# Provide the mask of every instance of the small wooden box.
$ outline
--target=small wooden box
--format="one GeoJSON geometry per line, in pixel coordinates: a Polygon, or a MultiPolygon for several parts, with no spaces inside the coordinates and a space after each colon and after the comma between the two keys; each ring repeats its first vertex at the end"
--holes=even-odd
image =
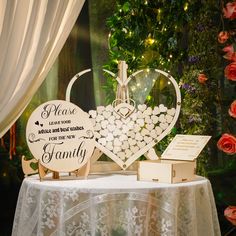
{"type": "Polygon", "coordinates": [[[209,140],[211,136],[191,135],[176,135],[172,142],[168,146],[162,155],[161,160],[148,160],[139,162],[138,173],[138,180],[151,181],[155,181],[165,183],[171,183],[186,182],[191,181],[195,179],[196,167],[196,160],[198,156],[202,150],[209,140]]]}
{"type": "Polygon", "coordinates": [[[147,160],[145,161],[141,161],[139,162],[138,173],[138,180],[143,181],[154,181],[164,183],[174,183],[191,181],[195,179],[196,165],[196,161],[186,161],[164,160],[147,160]]]}

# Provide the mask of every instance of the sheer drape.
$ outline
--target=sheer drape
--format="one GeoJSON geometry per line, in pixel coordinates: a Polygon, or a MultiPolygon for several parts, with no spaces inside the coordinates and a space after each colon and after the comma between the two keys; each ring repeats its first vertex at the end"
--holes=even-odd
{"type": "Polygon", "coordinates": [[[84,3],[84,0],[13,0],[1,0],[0,3],[0,90],[0,138],[5,133],[21,114],[42,82],[59,53],[75,22],[84,3]]]}

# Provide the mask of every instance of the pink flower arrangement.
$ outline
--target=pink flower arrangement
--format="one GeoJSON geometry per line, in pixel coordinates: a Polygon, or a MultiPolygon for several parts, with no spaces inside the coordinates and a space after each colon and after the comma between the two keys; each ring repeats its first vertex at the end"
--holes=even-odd
{"type": "Polygon", "coordinates": [[[229,108],[228,112],[231,117],[236,118],[236,100],[234,100],[231,104],[230,108],[229,108]]]}
{"type": "MultiPolygon", "coordinates": [[[[229,64],[225,67],[224,72],[226,78],[231,81],[236,81],[236,53],[234,49],[234,45],[232,44],[223,48],[223,50],[226,54],[223,57],[227,60],[231,61],[230,64],[229,64]]],[[[224,133],[218,141],[217,143],[217,147],[221,150],[227,154],[232,155],[236,154],[236,137],[232,134],[224,133]]],[[[228,2],[223,9],[223,13],[224,17],[230,20],[232,20],[236,19],[236,1],[232,1],[234,2],[228,2]]],[[[224,214],[225,218],[235,226],[236,226],[236,206],[229,206],[224,210],[224,214]]],[[[226,31],[223,31],[219,33],[218,38],[219,43],[224,43],[228,40],[230,36],[234,36],[236,31],[232,30],[234,31],[229,30],[227,35],[226,31]]],[[[231,117],[236,118],[236,100],[234,100],[231,104],[228,113],[231,117]]]]}
{"type": "Polygon", "coordinates": [[[225,134],[222,135],[220,139],[219,139],[217,143],[217,147],[224,152],[231,155],[236,154],[236,137],[233,136],[233,135],[225,133],[225,134]]]}
{"type": "MultiPolygon", "coordinates": [[[[231,81],[236,81],[236,53],[234,49],[234,44],[231,44],[224,47],[222,51],[226,53],[223,57],[231,62],[226,66],[224,70],[224,74],[227,79],[231,81]]],[[[228,154],[235,154],[236,152],[236,138],[234,135],[225,133],[221,137],[218,141],[217,143],[217,147],[221,150],[228,154]]],[[[236,0],[232,2],[228,2],[223,9],[223,13],[225,18],[227,18],[231,20],[236,19],[236,0]]],[[[234,35],[234,31],[221,31],[218,35],[218,39],[219,43],[223,43],[228,40],[228,38],[232,35],[234,35]]],[[[228,113],[231,117],[236,118],[236,100],[234,100],[230,106],[228,113]]]]}
{"type": "Polygon", "coordinates": [[[227,3],[225,8],[223,8],[223,11],[224,17],[229,19],[232,20],[236,18],[236,2],[231,2],[227,3]]]}

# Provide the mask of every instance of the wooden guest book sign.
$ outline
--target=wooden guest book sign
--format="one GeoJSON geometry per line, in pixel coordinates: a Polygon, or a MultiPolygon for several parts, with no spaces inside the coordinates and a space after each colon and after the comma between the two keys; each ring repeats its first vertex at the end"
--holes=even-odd
{"type": "Polygon", "coordinates": [[[88,163],[94,149],[94,137],[93,126],[89,118],[88,114],[81,110],[79,107],[72,103],[60,100],[52,100],[54,101],[49,101],[39,106],[31,115],[27,123],[26,132],[27,142],[30,150],[33,155],[39,162],[39,173],[42,178],[44,174],[41,165],[46,168],[55,172],[72,172],[78,170],[88,163]]]}
{"type": "MultiPolygon", "coordinates": [[[[104,71],[117,80],[117,85],[116,98],[112,103],[105,106],[101,105],[94,110],[88,111],[94,130],[96,151],[91,160],[94,164],[92,170],[101,154],[103,153],[118,165],[119,169],[126,170],[134,164],[137,159],[144,155],[149,159],[158,158],[153,147],[169,133],[175,124],[179,115],[181,103],[181,95],[178,85],[173,77],[166,72],[156,69],[148,69],[138,71],[127,77],[127,70],[128,66],[124,61],[120,61],[118,65],[118,77],[108,70],[104,71]],[[153,87],[155,87],[154,91],[162,91],[162,94],[155,94],[154,96],[158,97],[158,104],[148,104],[148,96],[153,87]],[[144,93],[136,87],[140,87],[145,91],[149,91],[143,96],[143,101],[137,100],[133,94],[134,88],[139,92],[138,96],[144,93]],[[141,76],[142,80],[138,81],[141,76]]],[[[75,81],[91,71],[90,69],[79,73],[72,78],[67,88],[66,95],[66,100],[70,100],[71,89],[75,81]]],[[[99,168],[103,171],[103,167],[99,168]]]]}

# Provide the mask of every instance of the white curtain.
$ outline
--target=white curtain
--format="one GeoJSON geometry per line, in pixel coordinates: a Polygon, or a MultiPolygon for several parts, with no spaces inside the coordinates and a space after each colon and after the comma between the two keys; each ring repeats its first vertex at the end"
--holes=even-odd
{"type": "Polygon", "coordinates": [[[73,26],[84,3],[84,0],[0,0],[0,137],[2,137],[21,114],[30,101],[32,97],[41,84],[64,44],[73,26]]]}

